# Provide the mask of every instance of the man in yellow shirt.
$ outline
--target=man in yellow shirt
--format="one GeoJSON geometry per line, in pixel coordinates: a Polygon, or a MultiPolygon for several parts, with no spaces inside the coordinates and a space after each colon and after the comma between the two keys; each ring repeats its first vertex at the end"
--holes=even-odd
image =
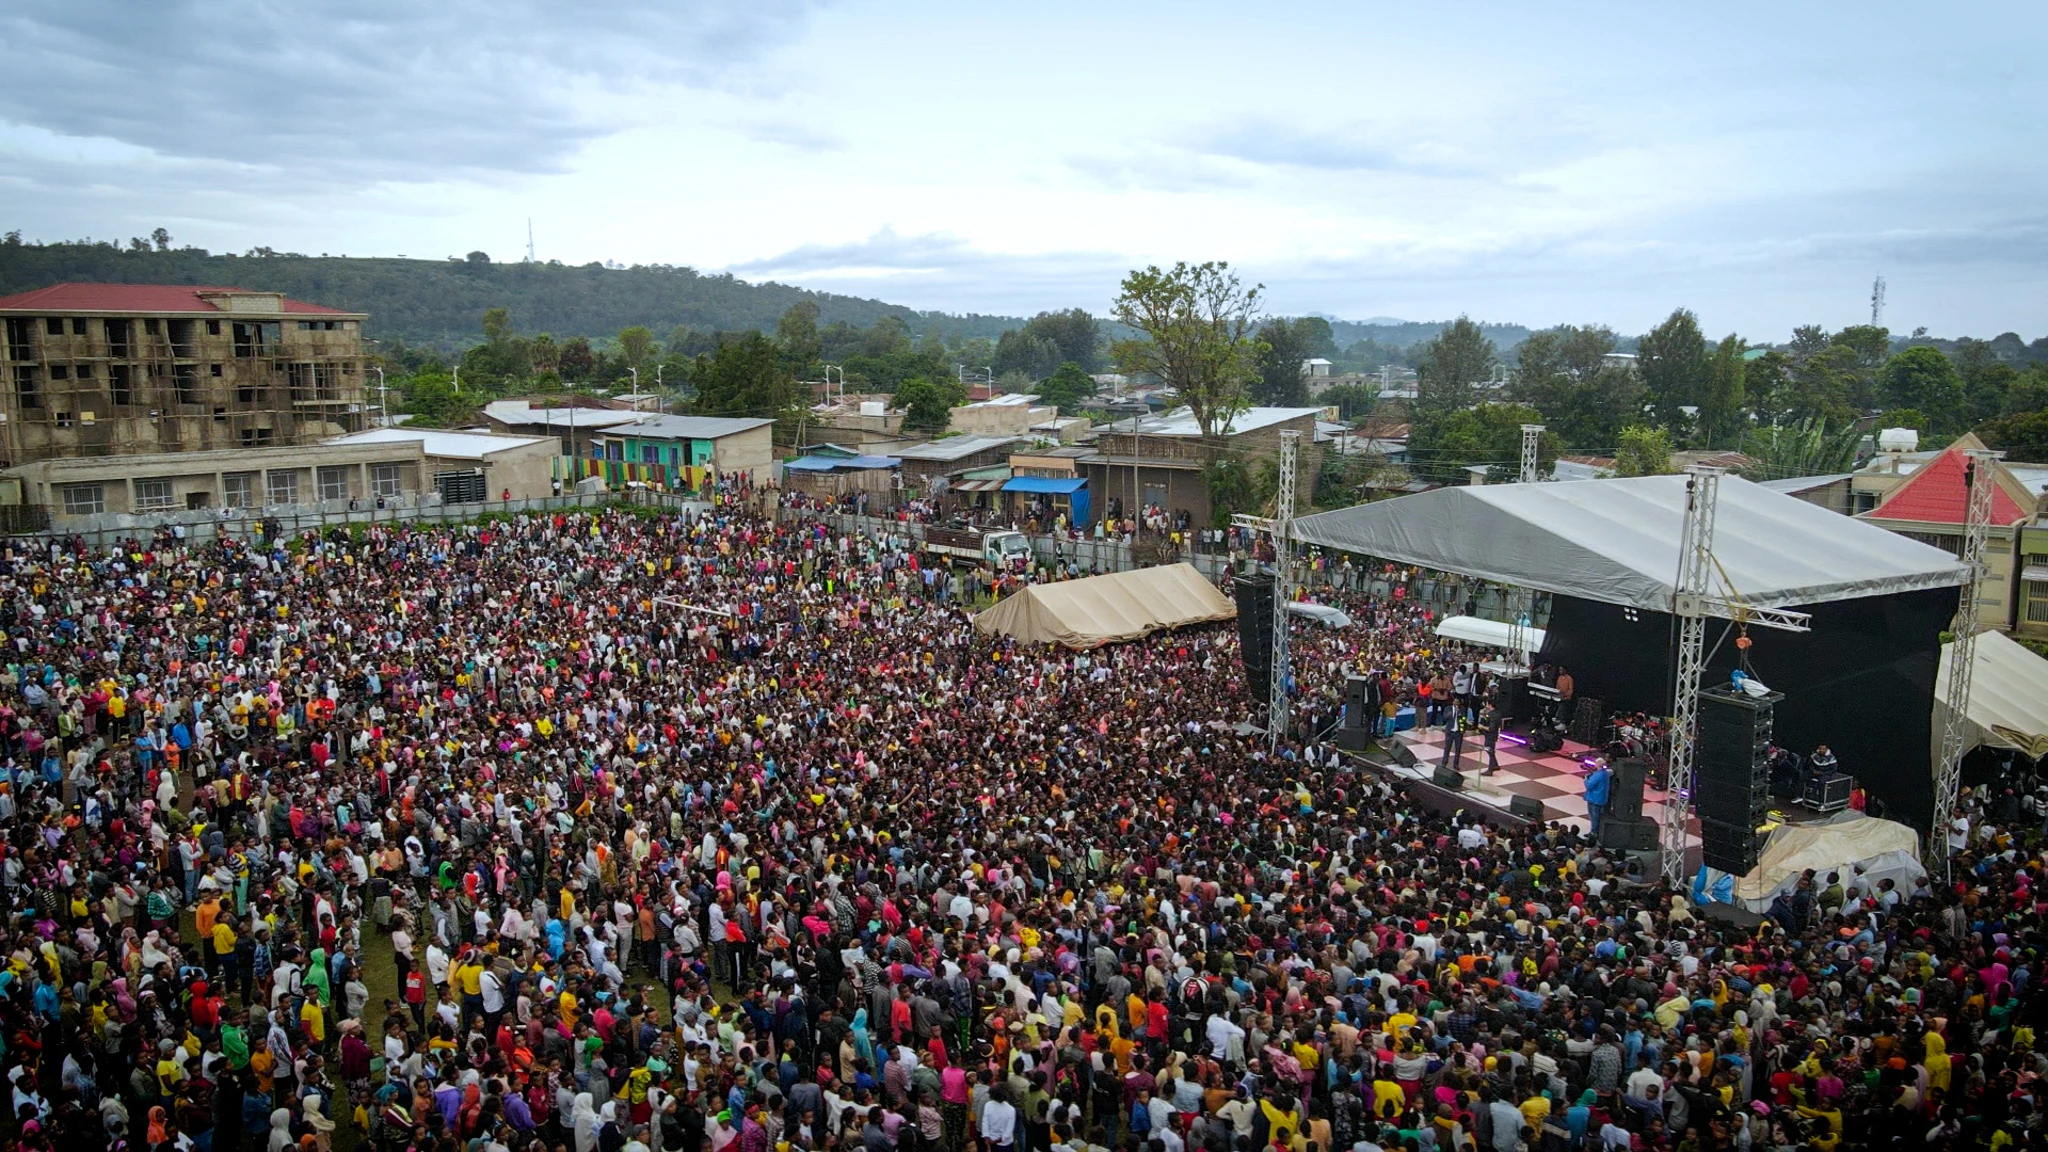
{"type": "Polygon", "coordinates": [[[472,947],[452,974],[459,985],[462,1029],[467,1030],[472,1020],[481,1018],[483,1014],[483,1002],[481,982],[484,970],[479,952],[472,947]]]}
{"type": "MultiPolygon", "coordinates": [[[[236,950],[238,938],[230,918],[218,917],[212,926],[210,942],[205,946],[213,953],[214,962],[210,967],[216,970],[223,995],[229,988],[237,986],[237,961],[236,950]]],[[[243,991],[246,999],[246,987],[243,991]]]]}
{"type": "Polygon", "coordinates": [[[321,992],[317,985],[307,984],[306,997],[300,1013],[302,1029],[315,1049],[323,1051],[326,1047],[327,1034],[324,1009],[321,1002],[321,992]]]}

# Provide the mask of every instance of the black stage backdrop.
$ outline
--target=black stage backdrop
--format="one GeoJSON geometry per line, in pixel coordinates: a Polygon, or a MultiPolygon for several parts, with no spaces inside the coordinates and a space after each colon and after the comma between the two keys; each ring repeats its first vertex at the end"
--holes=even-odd
{"type": "MultiPolygon", "coordinates": [[[[1821,742],[1832,746],[1842,767],[1886,806],[1889,817],[1924,831],[1932,813],[1931,715],[1941,632],[1951,624],[1959,597],[1951,587],[1801,606],[1812,618],[1809,634],[1752,626],[1750,664],[1756,677],[1787,698],[1775,709],[1776,742],[1803,755],[1821,742]]],[[[1556,595],[1541,659],[1568,667],[1575,679],[1575,693],[1603,700],[1608,709],[1669,715],[1674,674],[1675,622],[1671,615],[1556,595]]],[[[1733,624],[1709,619],[1706,636],[1709,657],[1702,685],[1723,682],[1737,661],[1733,624]]]]}

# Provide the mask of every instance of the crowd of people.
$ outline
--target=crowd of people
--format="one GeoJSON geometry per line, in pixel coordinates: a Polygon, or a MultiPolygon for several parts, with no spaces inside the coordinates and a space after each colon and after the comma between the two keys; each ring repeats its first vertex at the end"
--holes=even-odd
{"type": "MultiPolygon", "coordinates": [[[[1313,738],[1270,743],[1243,723],[1255,711],[1227,625],[1078,653],[983,638],[905,540],[839,534],[804,516],[762,517],[733,497],[703,516],[625,508],[243,543],[144,541],[110,550],[17,539],[0,554],[0,831],[4,831],[0,1065],[10,1084],[10,1139],[27,1149],[236,1152],[373,1147],[391,1152],[1301,1152],[2042,1147],[2036,1032],[2044,866],[2033,830],[1989,819],[1962,853],[1952,887],[1880,892],[1853,874],[1812,876],[1789,913],[1746,928],[1704,917],[1560,824],[1516,829],[1429,815],[1313,738]]],[[[1424,608],[1342,591],[1357,628],[1301,627],[1296,653],[1306,714],[1328,709],[1349,670],[1422,685],[1462,659],[1429,636],[1424,608]]]]}

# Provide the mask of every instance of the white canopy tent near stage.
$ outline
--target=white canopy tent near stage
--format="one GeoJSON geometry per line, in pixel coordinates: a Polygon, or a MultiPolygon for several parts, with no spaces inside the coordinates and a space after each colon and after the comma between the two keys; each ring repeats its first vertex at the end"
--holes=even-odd
{"type": "MultiPolygon", "coordinates": [[[[1290,533],[1294,541],[1564,595],[1661,612],[1673,610],[1689,477],[1673,475],[1577,482],[1489,485],[1447,488],[1294,519],[1290,533]]],[[[1713,550],[1720,569],[1713,582],[1718,593],[1760,607],[1785,607],[1963,584],[1966,572],[1955,555],[1729,475],[1721,478],[1713,550]]]]}

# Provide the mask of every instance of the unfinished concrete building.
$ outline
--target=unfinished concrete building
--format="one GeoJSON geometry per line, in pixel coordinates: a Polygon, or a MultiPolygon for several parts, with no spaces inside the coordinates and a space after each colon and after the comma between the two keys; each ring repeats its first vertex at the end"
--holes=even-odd
{"type": "Polygon", "coordinates": [[[93,284],[64,284],[0,299],[5,338],[0,348],[0,447],[8,466],[64,458],[302,445],[363,428],[366,413],[361,324],[365,316],[289,299],[278,293],[202,287],[93,284]]]}

